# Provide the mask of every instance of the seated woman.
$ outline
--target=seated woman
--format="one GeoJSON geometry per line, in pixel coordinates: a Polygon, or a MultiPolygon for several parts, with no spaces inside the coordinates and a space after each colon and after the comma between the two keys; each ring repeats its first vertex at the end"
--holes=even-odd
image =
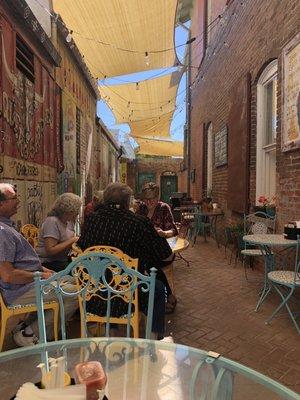
{"type": "Polygon", "coordinates": [[[143,202],[140,203],[135,213],[146,216],[149,218],[160,236],[167,238],[178,235],[178,232],[174,222],[174,219],[169,205],[159,200],[159,186],[155,183],[151,182],[146,184],[142,190],[142,194],[143,202]]]}
{"type": "Polygon", "coordinates": [[[80,197],[72,193],[64,193],[58,197],[49,213],[40,230],[39,241],[36,251],[41,261],[42,265],[48,267],[57,272],[64,269],[68,265],[69,261],[68,255],[73,243],[75,243],[78,239],[74,232],[74,224],[82,206],[82,202],[80,197]]]}
{"type": "MultiPolygon", "coordinates": [[[[175,225],[173,216],[169,205],[159,200],[159,186],[155,183],[151,182],[146,184],[142,190],[142,194],[143,202],[139,203],[136,214],[142,215],[148,217],[154,226],[156,230],[161,237],[168,238],[179,234],[175,225]]],[[[167,294],[166,313],[170,313],[174,311],[177,303],[177,299],[172,293],[170,286],[167,281],[163,283],[165,283],[167,294]]]]}

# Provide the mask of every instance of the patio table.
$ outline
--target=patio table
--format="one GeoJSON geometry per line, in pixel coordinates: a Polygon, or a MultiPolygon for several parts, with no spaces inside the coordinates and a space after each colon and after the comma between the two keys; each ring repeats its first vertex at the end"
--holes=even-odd
{"type": "Polygon", "coordinates": [[[256,306],[255,311],[257,311],[268,295],[271,288],[268,279],[268,272],[275,270],[275,256],[273,252],[272,253],[272,248],[277,247],[285,247],[285,248],[297,246],[297,240],[290,240],[285,238],[283,234],[252,234],[250,235],[245,235],[243,238],[244,241],[252,245],[257,245],[261,250],[265,260],[264,265],[264,284],[260,294],[260,296],[256,306]]]}
{"type": "Polygon", "coordinates": [[[64,356],[66,363],[66,371],[73,380],[75,376],[75,365],[83,361],[100,361],[107,376],[107,383],[105,389],[105,394],[108,400],[132,399],[163,400],[194,400],[198,399],[231,400],[274,400],[285,399],[292,400],[299,399],[299,395],[288,388],[262,374],[243,365],[223,357],[218,354],[178,344],[161,341],[153,341],[141,339],[111,338],[89,338],[61,341],[4,352],[0,354],[0,366],[1,374],[0,397],[3,400],[13,399],[20,386],[27,382],[38,383],[41,379],[40,369],[36,367],[43,359],[47,361],[48,357],[56,357],[64,356]]]}

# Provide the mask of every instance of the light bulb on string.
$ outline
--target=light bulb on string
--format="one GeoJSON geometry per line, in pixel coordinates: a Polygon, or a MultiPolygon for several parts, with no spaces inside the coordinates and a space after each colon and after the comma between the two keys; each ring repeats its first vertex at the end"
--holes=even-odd
{"type": "Polygon", "coordinates": [[[130,101],[128,101],[127,108],[131,107],[130,106],[130,101]]]}
{"type": "Polygon", "coordinates": [[[136,90],[139,90],[139,82],[136,82],[136,90]]]}
{"type": "Polygon", "coordinates": [[[149,54],[146,50],[145,55],[145,61],[147,66],[151,65],[150,64],[149,54]]]}
{"type": "Polygon", "coordinates": [[[66,42],[69,43],[72,41],[72,35],[73,31],[71,29],[66,37],[66,42]]]}

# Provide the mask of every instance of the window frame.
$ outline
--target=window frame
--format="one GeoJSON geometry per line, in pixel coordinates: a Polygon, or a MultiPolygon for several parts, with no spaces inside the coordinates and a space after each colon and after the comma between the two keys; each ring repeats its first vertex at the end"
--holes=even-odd
{"type": "MultiPolygon", "coordinates": [[[[256,141],[256,197],[255,204],[258,205],[258,199],[260,195],[265,195],[266,197],[273,196],[273,193],[269,193],[267,190],[267,175],[270,176],[270,169],[267,170],[268,166],[268,158],[272,152],[276,151],[276,135],[275,138],[275,142],[266,144],[264,142],[266,135],[265,131],[266,121],[265,93],[265,88],[270,81],[278,80],[278,60],[276,59],[268,64],[263,71],[260,76],[257,83],[257,118],[256,141]]],[[[276,108],[276,126],[278,119],[277,107],[276,108]]],[[[275,155],[275,175],[276,173],[276,153],[275,155]]],[[[277,106],[277,95],[275,95],[276,103],[277,106]]],[[[275,192],[276,190],[276,181],[275,183],[275,192]]]]}

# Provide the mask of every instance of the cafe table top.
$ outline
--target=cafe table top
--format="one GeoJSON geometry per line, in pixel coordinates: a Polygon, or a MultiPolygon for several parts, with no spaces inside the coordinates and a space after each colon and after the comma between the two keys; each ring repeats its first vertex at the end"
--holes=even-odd
{"type": "Polygon", "coordinates": [[[243,240],[248,243],[250,244],[263,245],[271,247],[293,247],[297,246],[297,240],[290,240],[285,238],[283,234],[250,234],[252,235],[247,235],[243,236],[243,240]]]}
{"type": "Polygon", "coordinates": [[[38,383],[41,378],[41,372],[37,365],[41,362],[42,356],[57,358],[64,355],[66,362],[66,371],[71,378],[75,378],[75,366],[79,363],[85,361],[99,361],[104,368],[107,378],[105,393],[108,400],[135,400],[139,399],[156,400],[194,400],[198,399],[233,400],[258,400],[299,399],[299,395],[275,381],[243,365],[223,357],[215,353],[165,341],[153,341],[142,339],[110,338],[89,338],[85,339],[75,339],[50,343],[0,353],[0,396],[1,400],[11,399],[21,386],[27,382],[38,383]]]}
{"type": "Polygon", "coordinates": [[[176,236],[174,237],[168,238],[167,240],[171,248],[173,253],[177,253],[185,250],[189,245],[189,241],[185,239],[178,236],[176,236]]]}

